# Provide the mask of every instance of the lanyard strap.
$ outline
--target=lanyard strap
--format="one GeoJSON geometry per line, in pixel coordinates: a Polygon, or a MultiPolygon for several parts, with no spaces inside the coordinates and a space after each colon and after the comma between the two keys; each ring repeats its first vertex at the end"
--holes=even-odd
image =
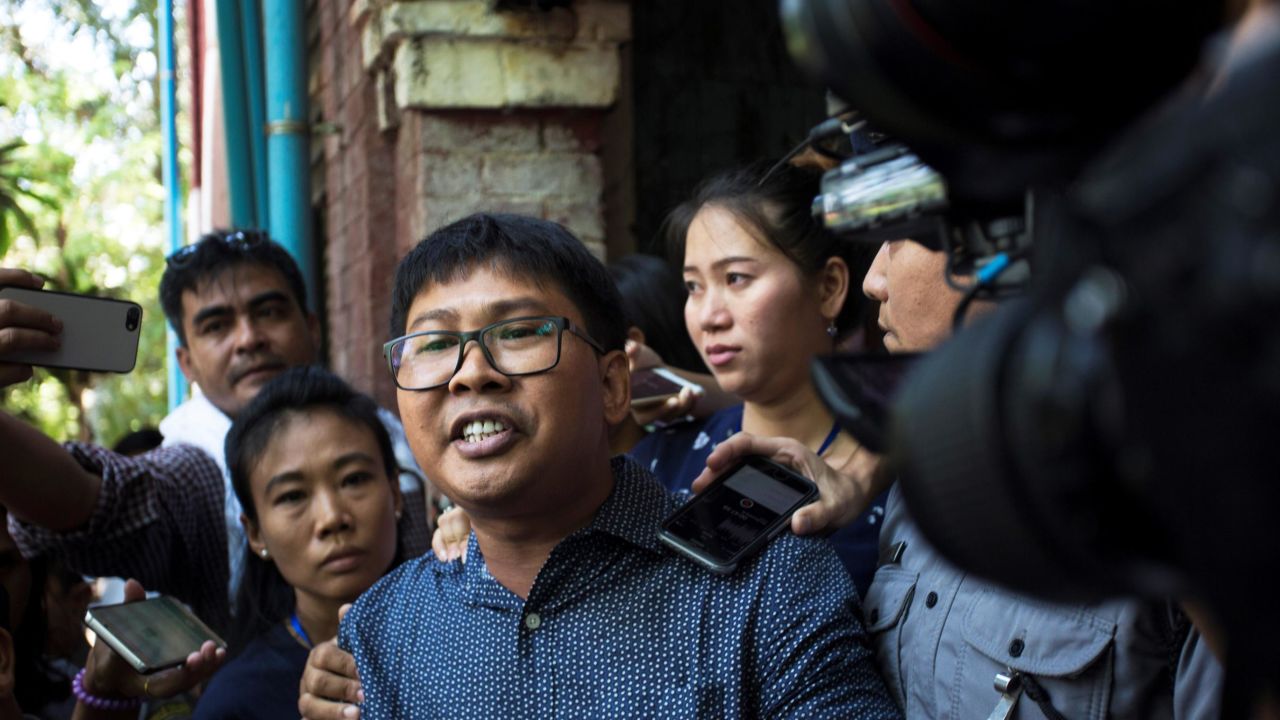
{"type": "Polygon", "coordinates": [[[307,648],[312,648],[313,644],[305,630],[301,624],[295,610],[290,617],[290,623],[292,628],[298,637],[307,648]]]}
{"type": "Polygon", "coordinates": [[[817,454],[819,457],[823,456],[836,439],[841,429],[838,421],[833,424],[833,425],[829,433],[818,450],[817,454]]]}

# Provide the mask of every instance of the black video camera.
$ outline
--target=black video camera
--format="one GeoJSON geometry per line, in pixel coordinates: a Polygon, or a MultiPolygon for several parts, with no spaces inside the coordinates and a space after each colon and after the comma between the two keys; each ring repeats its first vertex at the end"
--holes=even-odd
{"type": "Polygon", "coordinates": [[[1280,690],[1280,615],[1269,606],[1280,567],[1275,515],[1280,509],[1280,455],[1271,448],[1280,433],[1280,150],[1279,33],[1197,78],[1202,48],[1228,17],[1225,2],[1163,3],[1129,0],[1030,3],[992,0],[783,0],[784,23],[793,54],[877,128],[906,146],[850,161],[829,176],[819,207],[830,225],[857,241],[936,236],[956,267],[979,273],[1000,254],[1025,254],[1035,269],[1023,295],[967,328],[915,366],[893,407],[888,451],[909,509],[931,541],[960,566],[1017,589],[1063,602],[1129,594],[1200,599],[1207,604],[1229,641],[1227,711],[1244,713],[1259,687],[1280,690]]]}

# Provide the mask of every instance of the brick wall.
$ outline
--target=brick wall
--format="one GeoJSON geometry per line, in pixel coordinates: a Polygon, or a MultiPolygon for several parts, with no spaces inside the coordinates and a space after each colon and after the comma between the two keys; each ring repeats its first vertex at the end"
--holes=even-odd
{"type": "Polygon", "coordinates": [[[380,131],[376,115],[376,87],[365,72],[361,59],[360,36],[348,19],[349,3],[344,0],[318,0],[315,4],[317,31],[313,41],[311,90],[313,116],[324,124],[315,139],[316,177],[324,180],[313,189],[317,201],[325,287],[326,329],[331,367],[361,390],[373,393],[383,405],[395,408],[393,386],[380,357],[380,347],[387,334],[391,272],[398,257],[395,213],[398,203],[396,144],[380,131]]]}
{"type": "Polygon", "coordinates": [[[630,7],[615,0],[581,0],[568,10],[494,13],[488,0],[413,0],[374,5],[365,0],[315,0],[311,87],[314,119],[320,129],[313,154],[326,295],[328,348],[332,367],[362,390],[372,392],[383,404],[394,407],[394,389],[378,354],[387,334],[390,289],[396,260],[431,230],[479,210],[515,212],[553,219],[566,225],[603,257],[605,244],[600,126],[618,95],[619,45],[630,36],[630,7]]]}

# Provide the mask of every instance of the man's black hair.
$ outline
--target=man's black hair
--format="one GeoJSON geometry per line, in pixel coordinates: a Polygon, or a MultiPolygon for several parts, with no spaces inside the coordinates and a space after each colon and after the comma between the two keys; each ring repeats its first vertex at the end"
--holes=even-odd
{"type": "MultiPolygon", "coordinates": [[[[371,398],[358,392],[337,376],[319,366],[302,366],[288,369],[269,382],[234,420],[225,440],[225,458],[233,489],[246,516],[257,523],[258,517],[250,482],[250,473],[272,440],[294,414],[312,411],[329,411],[366,428],[375,436],[388,477],[393,484],[398,483],[399,470],[389,433],[379,417],[377,405],[371,398]]],[[[294,610],[294,593],[273,562],[265,562],[246,547],[245,573],[237,594],[235,610],[236,623],[231,638],[231,650],[237,654],[253,639],[289,615],[294,610]]],[[[402,556],[398,548],[392,567],[399,563],[402,556]]]]}
{"type": "Polygon", "coordinates": [[[245,265],[256,265],[278,271],[283,277],[303,314],[308,312],[305,283],[298,265],[288,251],[270,239],[265,232],[253,230],[230,231],[218,230],[203,236],[195,243],[179,250],[168,259],[160,284],[160,297],[163,310],[181,345],[185,347],[187,343],[183,326],[182,294],[187,290],[196,291],[199,285],[215,278],[233,267],[245,265]]]}
{"type": "Polygon", "coordinates": [[[393,338],[404,334],[409,309],[415,298],[431,284],[443,284],[457,281],[483,265],[514,278],[531,280],[539,284],[551,282],[561,290],[582,314],[588,333],[607,351],[623,349],[626,337],[626,325],[621,312],[621,301],[615,284],[606,268],[580,241],[561,225],[550,221],[517,215],[480,213],[463,218],[432,233],[408,253],[398,265],[393,291],[390,329],[393,338]]]}

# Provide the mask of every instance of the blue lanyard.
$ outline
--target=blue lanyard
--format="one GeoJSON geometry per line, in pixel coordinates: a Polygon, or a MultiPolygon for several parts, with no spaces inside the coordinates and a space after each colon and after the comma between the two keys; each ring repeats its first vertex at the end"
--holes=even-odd
{"type": "Polygon", "coordinates": [[[298,618],[296,611],[294,611],[290,618],[290,624],[295,632],[307,648],[312,648],[313,644],[298,618]]]}
{"type": "Polygon", "coordinates": [[[817,453],[819,457],[823,456],[835,440],[837,437],[841,429],[839,422],[837,421],[832,428],[820,447],[817,453]]]}

